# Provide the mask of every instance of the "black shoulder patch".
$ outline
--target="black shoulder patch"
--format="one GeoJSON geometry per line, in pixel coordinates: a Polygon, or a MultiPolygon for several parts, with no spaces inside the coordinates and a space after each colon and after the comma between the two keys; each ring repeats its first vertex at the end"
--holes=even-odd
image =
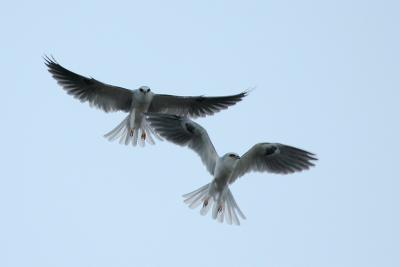
{"type": "Polygon", "coordinates": [[[185,126],[188,131],[193,134],[194,132],[195,127],[192,125],[188,123],[185,123],[185,126]]]}
{"type": "Polygon", "coordinates": [[[275,146],[270,146],[268,147],[267,147],[265,151],[265,155],[268,156],[274,154],[277,149],[277,147],[275,146]]]}

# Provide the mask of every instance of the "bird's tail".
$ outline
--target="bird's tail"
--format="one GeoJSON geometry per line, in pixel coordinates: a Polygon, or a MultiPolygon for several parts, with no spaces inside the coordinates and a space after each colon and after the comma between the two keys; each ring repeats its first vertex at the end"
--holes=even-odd
{"type": "Polygon", "coordinates": [[[240,225],[238,214],[242,219],[247,219],[243,213],[240,209],[235,200],[229,188],[227,186],[222,192],[218,192],[214,190],[210,190],[213,184],[209,183],[192,192],[183,195],[184,201],[189,207],[193,209],[197,207],[202,203],[202,207],[200,210],[200,215],[206,215],[212,207],[212,218],[222,223],[225,220],[229,224],[233,224],[240,225]]]}
{"type": "Polygon", "coordinates": [[[132,119],[131,115],[128,115],[123,121],[112,130],[104,135],[109,141],[113,141],[119,139],[119,143],[127,145],[131,144],[135,147],[138,143],[142,146],[144,146],[146,141],[150,144],[155,144],[153,136],[160,140],[162,140],[160,136],[155,132],[147,122],[145,118],[143,118],[141,123],[137,126],[133,124],[134,118],[132,119]],[[140,135],[140,141],[139,138],[139,133],[140,135]]]}

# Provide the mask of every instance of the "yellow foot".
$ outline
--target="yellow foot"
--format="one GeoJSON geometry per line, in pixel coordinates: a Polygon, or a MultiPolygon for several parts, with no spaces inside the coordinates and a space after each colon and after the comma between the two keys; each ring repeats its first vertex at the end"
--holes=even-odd
{"type": "Polygon", "coordinates": [[[134,129],[130,129],[130,136],[132,137],[134,133],[134,129]]]}
{"type": "Polygon", "coordinates": [[[141,136],[142,141],[143,140],[146,140],[146,134],[144,131],[141,136]]]}

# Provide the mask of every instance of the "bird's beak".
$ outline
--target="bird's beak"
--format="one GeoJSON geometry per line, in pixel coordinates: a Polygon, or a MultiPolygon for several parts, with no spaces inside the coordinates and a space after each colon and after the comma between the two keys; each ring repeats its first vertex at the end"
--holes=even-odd
{"type": "Polygon", "coordinates": [[[236,158],[238,159],[242,158],[241,157],[237,155],[236,158]]]}

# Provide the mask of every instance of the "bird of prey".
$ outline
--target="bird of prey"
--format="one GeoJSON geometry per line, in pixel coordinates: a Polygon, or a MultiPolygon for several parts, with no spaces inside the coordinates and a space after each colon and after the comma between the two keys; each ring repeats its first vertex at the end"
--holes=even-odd
{"type": "Polygon", "coordinates": [[[127,145],[130,144],[136,146],[138,142],[139,130],[140,132],[140,143],[143,147],[146,139],[149,144],[155,144],[152,135],[162,140],[149,126],[143,113],[147,112],[168,113],[196,118],[214,114],[233,105],[242,100],[248,93],[248,91],[233,95],[212,97],[198,96],[179,96],[153,93],[148,86],[142,86],[136,90],[132,90],[103,83],[93,78],[88,78],[75,73],[58,64],[55,59],[45,56],[44,59],[49,71],[63,89],[68,93],[82,102],[86,102],[106,112],[115,111],[123,111],[129,113],[127,117],[117,126],[104,136],[111,141],[115,140],[119,138],[120,143],[127,145]]]}
{"type": "Polygon", "coordinates": [[[287,174],[297,172],[308,169],[314,165],[313,161],[317,160],[314,154],[298,148],[278,143],[260,143],[256,144],[241,157],[235,153],[227,153],[220,157],[217,153],[205,129],[200,125],[185,117],[168,114],[146,114],[147,118],[154,130],[164,138],[180,146],[186,146],[195,151],[200,157],[207,169],[214,178],[211,182],[190,193],[183,195],[184,201],[191,208],[195,208],[202,204],[200,213],[205,216],[212,206],[212,217],[220,222],[226,221],[229,224],[240,224],[238,214],[242,219],[246,218],[236,202],[229,188],[238,178],[251,171],[276,173],[277,174],[287,174]]]}

